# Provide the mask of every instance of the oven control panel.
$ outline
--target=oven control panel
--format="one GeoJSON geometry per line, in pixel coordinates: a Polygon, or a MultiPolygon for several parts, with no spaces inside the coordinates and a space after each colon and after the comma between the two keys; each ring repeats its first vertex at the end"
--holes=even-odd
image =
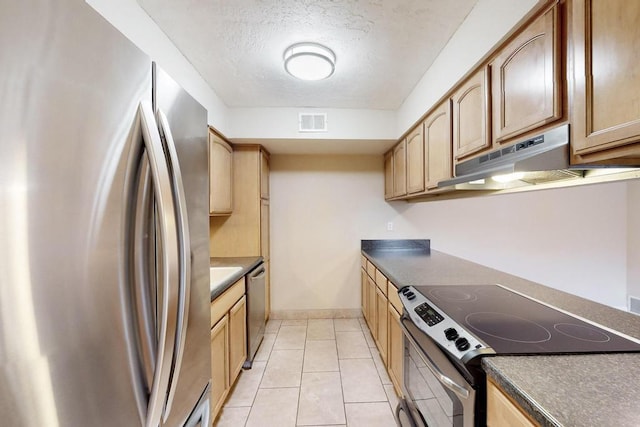
{"type": "Polygon", "coordinates": [[[426,334],[442,348],[446,350],[453,356],[465,362],[479,353],[492,352],[489,348],[449,317],[431,301],[410,285],[397,291],[407,314],[418,328],[426,334]]]}

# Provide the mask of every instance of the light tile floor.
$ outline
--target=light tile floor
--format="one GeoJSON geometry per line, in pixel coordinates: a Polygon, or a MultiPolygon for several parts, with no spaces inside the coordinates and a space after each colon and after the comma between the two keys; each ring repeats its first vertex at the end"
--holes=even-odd
{"type": "Polygon", "coordinates": [[[252,370],[242,371],[214,425],[220,427],[255,427],[336,426],[396,427],[393,412],[397,403],[397,397],[364,319],[348,319],[269,320],[264,339],[256,355],[252,370]]]}

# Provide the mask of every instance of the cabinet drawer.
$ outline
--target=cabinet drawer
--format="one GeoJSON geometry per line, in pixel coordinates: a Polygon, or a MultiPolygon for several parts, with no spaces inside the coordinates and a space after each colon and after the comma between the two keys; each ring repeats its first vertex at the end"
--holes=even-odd
{"type": "Polygon", "coordinates": [[[377,286],[382,292],[386,297],[387,295],[387,280],[386,276],[377,269],[375,271],[375,281],[377,286]]]}
{"type": "Polygon", "coordinates": [[[397,292],[398,290],[396,286],[390,281],[388,281],[388,297],[389,303],[400,313],[404,312],[403,311],[403,306],[397,292]]]}
{"type": "Polygon", "coordinates": [[[243,277],[235,283],[221,295],[214,300],[211,304],[210,313],[211,311],[211,326],[215,325],[235,304],[245,293],[245,278],[243,277]]]}
{"type": "Polygon", "coordinates": [[[374,265],[368,260],[367,261],[367,265],[366,269],[367,273],[371,278],[375,279],[375,273],[376,269],[374,265]]]}
{"type": "Polygon", "coordinates": [[[367,260],[365,256],[363,255],[361,255],[361,267],[364,269],[368,268],[367,267],[367,260]]]}

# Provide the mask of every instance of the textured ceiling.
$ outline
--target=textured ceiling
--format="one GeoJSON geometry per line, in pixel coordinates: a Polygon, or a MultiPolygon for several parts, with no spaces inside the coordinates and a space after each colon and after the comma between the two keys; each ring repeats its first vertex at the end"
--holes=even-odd
{"type": "Polygon", "coordinates": [[[211,86],[227,106],[234,107],[322,107],[396,110],[400,106],[478,0],[190,0],[137,0],[211,86]],[[316,82],[302,82],[288,75],[283,69],[282,54],[289,45],[302,41],[320,42],[332,49],[337,57],[335,74],[328,79],[316,82]]]}

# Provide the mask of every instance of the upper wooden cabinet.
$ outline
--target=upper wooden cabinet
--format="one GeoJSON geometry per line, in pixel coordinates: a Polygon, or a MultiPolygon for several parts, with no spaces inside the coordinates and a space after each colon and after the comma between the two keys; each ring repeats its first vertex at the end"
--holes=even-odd
{"type": "Polygon", "coordinates": [[[393,150],[391,150],[385,154],[384,159],[384,196],[386,200],[393,198],[393,179],[394,175],[393,164],[393,150]]]}
{"type": "Polygon", "coordinates": [[[210,198],[209,202],[211,215],[231,215],[233,208],[233,148],[219,136],[210,130],[209,135],[209,169],[210,191],[210,198]]]}
{"type": "Polygon", "coordinates": [[[424,151],[425,147],[423,135],[423,127],[421,123],[406,137],[406,175],[407,185],[406,190],[407,194],[412,194],[424,191],[425,187],[425,170],[424,151]]]}
{"type": "Polygon", "coordinates": [[[500,143],[551,122],[558,120],[562,116],[561,103],[562,90],[561,81],[560,53],[561,47],[560,39],[559,8],[557,4],[522,30],[508,45],[504,47],[490,64],[491,73],[493,134],[494,142],[500,143]]]}
{"type": "Polygon", "coordinates": [[[399,197],[407,194],[406,165],[406,138],[394,147],[393,152],[393,176],[394,174],[393,185],[394,189],[393,194],[394,197],[399,197]]]}
{"type": "Polygon", "coordinates": [[[451,120],[451,103],[447,100],[430,113],[424,121],[425,169],[425,186],[427,190],[436,189],[438,182],[452,177],[452,143],[451,120]]]}
{"type": "Polygon", "coordinates": [[[640,32],[637,25],[640,20],[640,2],[624,0],[596,1],[585,0],[573,0],[571,14],[571,34],[573,46],[573,99],[571,137],[573,154],[577,156],[577,163],[587,163],[594,161],[640,157],[640,144],[628,145],[640,141],[640,74],[637,70],[640,59],[640,32]]]}
{"type": "Polygon", "coordinates": [[[267,152],[263,150],[260,150],[260,195],[262,199],[269,199],[270,194],[269,167],[269,156],[267,152]]]}
{"type": "Polygon", "coordinates": [[[462,84],[453,94],[451,98],[453,109],[453,149],[454,159],[457,161],[491,147],[490,129],[489,90],[489,73],[487,67],[482,67],[462,84]]]}
{"type": "Polygon", "coordinates": [[[268,169],[265,165],[265,157],[269,155],[259,146],[237,145],[234,150],[233,160],[234,182],[233,190],[234,206],[233,214],[227,217],[219,217],[211,216],[210,221],[210,253],[212,257],[229,257],[262,256],[267,260],[269,256],[269,207],[268,200],[263,197],[263,190],[268,189],[268,185],[263,185],[264,181],[268,179],[268,169]]]}

